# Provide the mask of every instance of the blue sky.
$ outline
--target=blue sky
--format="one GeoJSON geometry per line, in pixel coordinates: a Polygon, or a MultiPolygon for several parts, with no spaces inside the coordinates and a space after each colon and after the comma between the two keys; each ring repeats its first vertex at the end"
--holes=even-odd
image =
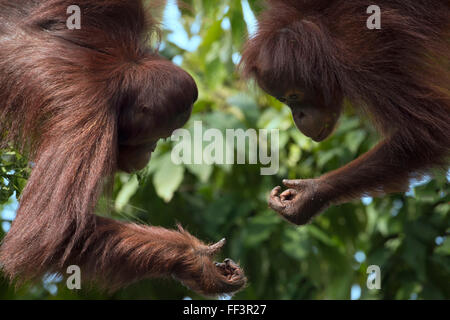
{"type": "MultiPolygon", "coordinates": [[[[176,0],[169,0],[164,12],[163,21],[163,28],[172,32],[168,36],[168,40],[183,49],[192,52],[196,50],[201,43],[201,38],[198,34],[201,27],[201,23],[200,19],[196,19],[190,27],[190,33],[194,35],[191,38],[184,28],[180,21],[182,18],[181,13],[176,4],[176,0]]],[[[242,0],[242,4],[244,19],[246,22],[249,34],[251,35],[255,33],[257,29],[257,20],[247,0],[242,0]]],[[[227,31],[231,26],[230,20],[225,16],[222,23],[222,28],[227,31]]],[[[181,65],[182,59],[181,57],[175,57],[174,62],[181,65]]],[[[223,9],[225,15],[228,9],[228,8],[223,9]]],[[[237,63],[238,56],[235,56],[235,63],[237,63]]]]}

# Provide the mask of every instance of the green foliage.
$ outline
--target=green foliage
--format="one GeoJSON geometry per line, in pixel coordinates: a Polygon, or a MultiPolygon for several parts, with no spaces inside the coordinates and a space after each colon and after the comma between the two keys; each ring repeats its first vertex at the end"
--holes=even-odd
{"type": "MultiPolygon", "coordinates": [[[[412,194],[387,196],[365,204],[359,201],[331,208],[311,225],[299,228],[289,225],[267,208],[267,193],[284,178],[306,178],[315,177],[346,164],[371,148],[377,142],[374,132],[348,109],[332,139],[318,144],[300,134],[294,127],[288,109],[275,100],[239,79],[234,58],[241,49],[247,30],[240,0],[189,0],[182,10],[183,16],[180,22],[190,37],[199,36],[202,42],[195,51],[187,51],[170,41],[164,41],[162,54],[171,59],[177,56],[183,59],[182,66],[192,74],[198,84],[200,95],[191,120],[185,127],[191,131],[194,120],[202,120],[205,126],[222,130],[230,128],[280,129],[280,170],[277,176],[261,176],[259,165],[199,165],[175,166],[170,160],[170,151],[173,145],[170,141],[161,141],[147,169],[135,176],[118,173],[115,184],[114,205],[105,200],[99,207],[100,213],[110,207],[116,217],[173,228],[177,221],[201,239],[211,242],[227,237],[227,245],[219,258],[232,257],[244,266],[250,281],[248,288],[235,297],[242,299],[348,299],[353,285],[361,286],[361,299],[446,299],[450,298],[450,251],[449,232],[450,206],[449,183],[444,174],[438,172],[434,180],[414,189],[412,194]],[[373,291],[366,288],[367,277],[366,270],[369,265],[380,265],[382,272],[382,289],[373,291]],[[192,30],[192,24],[200,24],[198,33],[192,30]]],[[[180,299],[186,296],[200,298],[171,280],[148,280],[124,289],[113,295],[88,290],[80,293],[69,292],[61,283],[57,284],[58,292],[52,296],[49,283],[25,288],[15,292],[4,282],[0,282],[0,298],[46,298],[50,299],[111,298],[169,298],[180,299]]],[[[5,203],[14,191],[19,192],[23,186],[26,167],[22,158],[14,153],[5,153],[0,160],[0,202],[5,203]],[[10,181],[7,186],[2,177],[10,181]]],[[[261,2],[249,1],[252,9],[261,10],[261,2]]]]}
{"type": "Polygon", "coordinates": [[[0,154],[0,204],[7,202],[14,193],[19,196],[25,185],[29,174],[29,168],[26,159],[22,156],[13,150],[3,150],[0,154]]]}

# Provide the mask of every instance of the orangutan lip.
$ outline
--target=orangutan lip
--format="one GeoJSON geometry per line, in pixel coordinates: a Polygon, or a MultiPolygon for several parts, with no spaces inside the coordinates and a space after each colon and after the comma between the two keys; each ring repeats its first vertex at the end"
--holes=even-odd
{"type": "Polygon", "coordinates": [[[326,133],[326,128],[323,128],[319,134],[317,136],[315,140],[317,141],[321,141],[324,137],[326,133]]]}

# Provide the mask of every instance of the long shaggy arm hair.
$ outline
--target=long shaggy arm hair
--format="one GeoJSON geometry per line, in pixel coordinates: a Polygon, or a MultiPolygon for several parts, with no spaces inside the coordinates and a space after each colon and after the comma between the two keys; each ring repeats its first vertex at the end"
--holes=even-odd
{"type": "Polygon", "coordinates": [[[145,277],[175,277],[194,290],[205,295],[212,295],[235,292],[244,286],[246,279],[241,269],[229,259],[219,265],[211,260],[224,243],[208,246],[181,229],[175,231],[124,223],[93,215],[94,210],[106,178],[111,177],[117,168],[119,130],[141,133],[144,129],[151,132],[186,110],[183,105],[191,106],[196,94],[193,89],[195,85],[185,73],[158,57],[156,52],[147,46],[148,36],[155,25],[140,0],[79,0],[75,2],[82,10],[81,30],[70,30],[66,27],[67,9],[73,2],[65,0],[0,0],[0,146],[15,145],[29,156],[34,165],[31,175],[21,197],[17,216],[0,249],[0,265],[8,277],[22,281],[36,279],[47,272],[64,272],[68,265],[76,264],[81,267],[83,279],[98,280],[105,288],[116,288],[145,277]],[[139,114],[129,125],[124,122],[130,114],[139,114]],[[168,98],[162,95],[169,91],[174,93],[168,98]]]}
{"type": "MultiPolygon", "coordinates": [[[[286,93],[293,89],[299,89],[312,98],[304,102],[326,114],[332,114],[344,97],[371,119],[383,140],[366,154],[345,166],[316,179],[285,181],[285,185],[291,189],[279,196],[280,188],[273,189],[269,204],[284,217],[296,224],[305,224],[330,205],[342,203],[366,195],[376,196],[407,189],[410,178],[419,177],[434,168],[448,169],[450,148],[450,0],[382,0],[378,1],[358,0],[267,0],[267,6],[259,18],[258,33],[248,40],[243,53],[241,68],[245,77],[254,79],[266,92],[278,94],[286,101],[286,93]],[[372,30],[367,27],[367,8],[376,3],[381,9],[381,30],[372,30]]],[[[294,115],[302,110],[294,104],[290,105],[294,115]]],[[[324,129],[329,135],[333,130],[324,129]]]]}

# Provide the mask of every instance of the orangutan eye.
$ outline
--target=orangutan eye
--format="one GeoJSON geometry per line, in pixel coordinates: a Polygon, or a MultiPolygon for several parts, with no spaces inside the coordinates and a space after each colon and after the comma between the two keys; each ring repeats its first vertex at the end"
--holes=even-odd
{"type": "Polygon", "coordinates": [[[285,103],[287,102],[287,99],[283,97],[279,97],[277,98],[280,102],[285,103]]]}

